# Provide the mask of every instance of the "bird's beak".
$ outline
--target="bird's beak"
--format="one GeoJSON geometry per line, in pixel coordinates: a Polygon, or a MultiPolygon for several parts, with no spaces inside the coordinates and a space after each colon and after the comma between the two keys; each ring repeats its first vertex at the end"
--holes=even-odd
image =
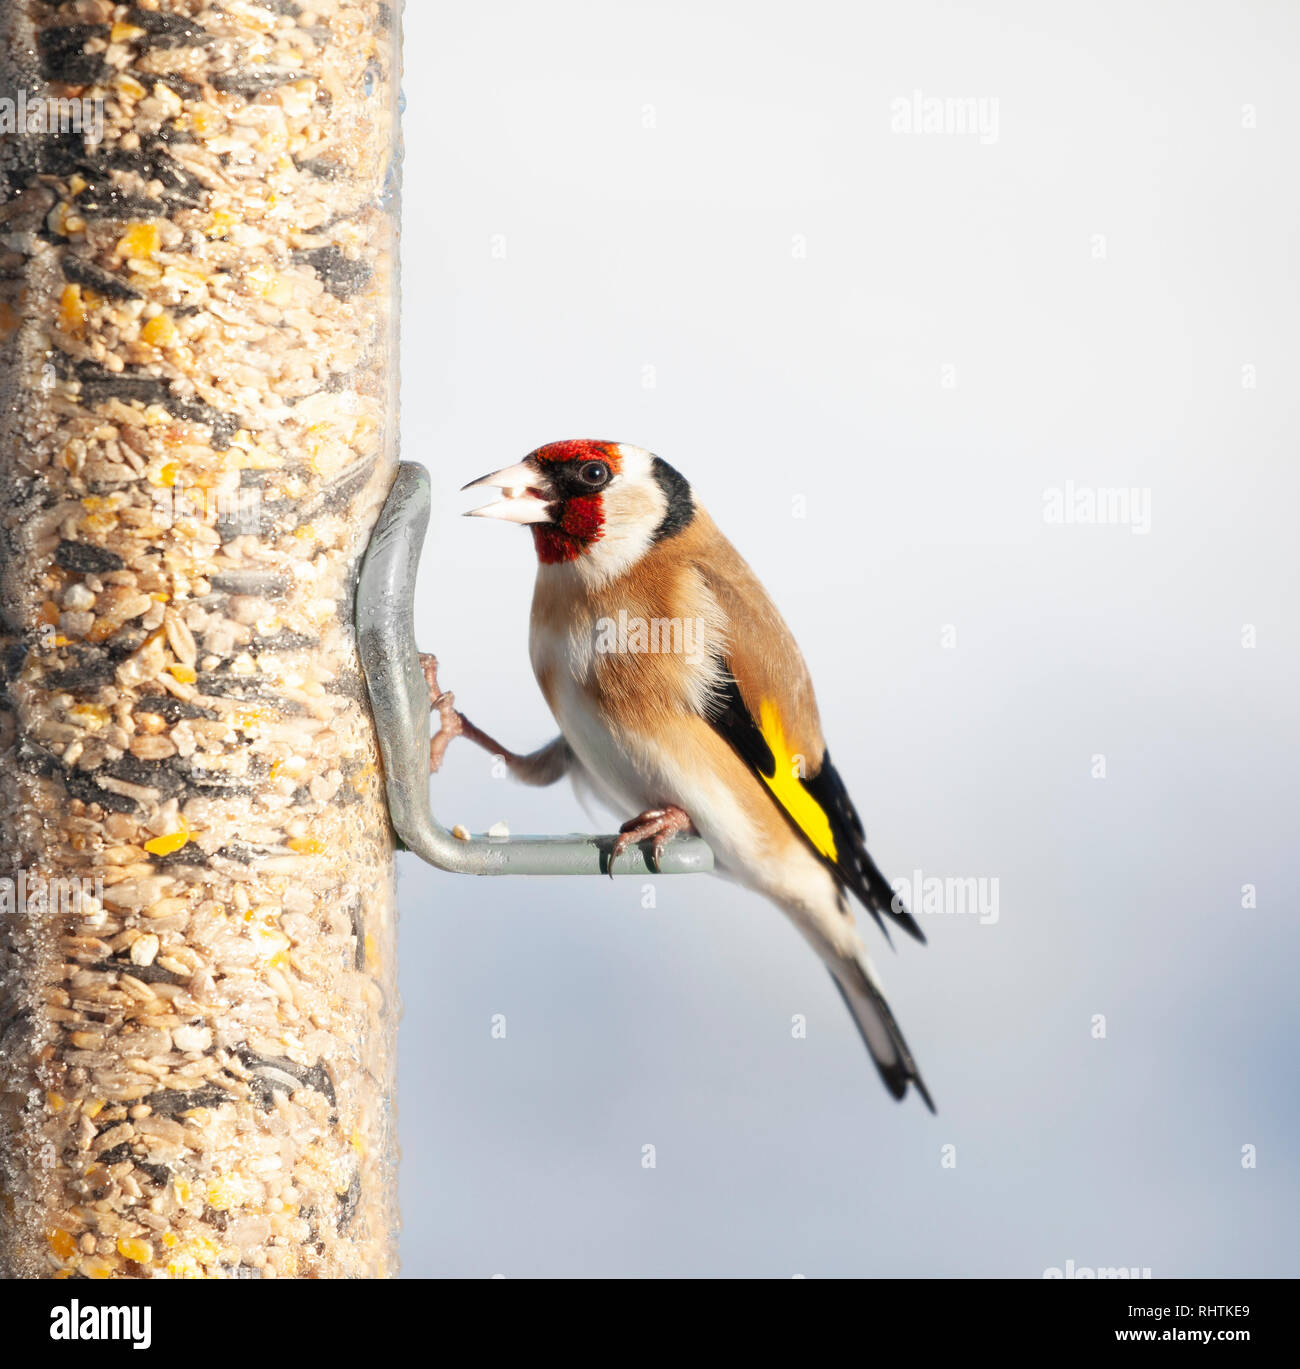
{"type": "Polygon", "coordinates": [[[483,486],[500,488],[504,497],[499,501],[468,512],[465,516],[491,518],[525,524],[554,522],[549,509],[555,498],[555,491],[536,463],[527,460],[470,482],[462,489],[467,490],[483,486]]]}

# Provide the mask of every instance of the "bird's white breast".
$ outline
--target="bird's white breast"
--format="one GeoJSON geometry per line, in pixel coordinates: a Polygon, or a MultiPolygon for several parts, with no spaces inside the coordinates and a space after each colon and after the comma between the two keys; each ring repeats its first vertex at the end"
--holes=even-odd
{"type": "Polygon", "coordinates": [[[656,737],[630,726],[613,727],[596,700],[592,635],[581,623],[571,623],[568,630],[534,621],[530,639],[530,653],[534,670],[544,685],[550,707],[583,772],[583,779],[619,819],[628,819],[649,808],[672,803],[690,814],[698,830],[713,845],[720,869],[741,873],[761,862],[763,837],[746,815],[742,803],[715,774],[679,754],[672,733],[656,737]]]}
{"type": "Polygon", "coordinates": [[[530,638],[530,656],[535,674],[544,684],[549,706],[572,751],[601,797],[614,810],[631,816],[657,801],[648,795],[644,776],[638,770],[627,751],[618,742],[593,697],[594,637],[584,626],[575,624],[568,631],[534,622],[530,638]]]}

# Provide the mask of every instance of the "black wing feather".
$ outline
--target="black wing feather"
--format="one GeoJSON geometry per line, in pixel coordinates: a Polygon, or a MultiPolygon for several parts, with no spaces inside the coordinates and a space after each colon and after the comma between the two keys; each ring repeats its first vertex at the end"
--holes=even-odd
{"type": "MultiPolygon", "coordinates": [[[[888,931],[881,914],[887,915],[923,944],[924,933],[897,896],[866,850],[864,827],[839,774],[826,751],[817,775],[799,781],[829,819],[837,856],[833,862],[818,850],[773,794],[773,800],[818,857],[866,907],[888,940],[888,931]]],[[[729,672],[720,685],[709,721],[754,772],[770,779],[775,775],[775,756],[742,698],[737,680],[729,672]]]]}

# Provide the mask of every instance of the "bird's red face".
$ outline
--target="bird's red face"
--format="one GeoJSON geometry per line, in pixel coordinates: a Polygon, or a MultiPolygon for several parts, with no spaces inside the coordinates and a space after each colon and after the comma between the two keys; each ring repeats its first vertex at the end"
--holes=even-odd
{"type": "Polygon", "coordinates": [[[552,442],[533,451],[522,462],[472,482],[465,489],[486,486],[500,488],[503,498],[470,514],[530,525],[539,561],[544,567],[573,563],[585,576],[606,577],[631,564],[654,543],[688,525],[694,509],[689,484],[668,465],[641,448],[622,443],[588,440],[552,442]]]}
{"type": "Polygon", "coordinates": [[[603,492],[624,469],[620,444],[591,440],[573,440],[550,443],[533,451],[522,462],[470,483],[465,489],[491,485],[504,491],[501,501],[472,512],[472,516],[491,517],[530,525],[539,560],[543,565],[572,561],[587,553],[605,534],[607,516],[603,492]]]}

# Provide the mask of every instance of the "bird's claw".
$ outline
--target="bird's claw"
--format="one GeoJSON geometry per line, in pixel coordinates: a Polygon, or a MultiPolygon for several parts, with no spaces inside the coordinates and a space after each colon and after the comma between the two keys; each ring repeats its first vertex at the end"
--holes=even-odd
{"type": "Polygon", "coordinates": [[[463,733],[463,719],[454,706],[454,694],[441,690],[437,678],[438,661],[433,655],[421,653],[419,659],[429,691],[430,710],[438,712],[439,728],[430,740],[430,773],[435,773],[439,770],[448,747],[452,741],[463,733]]]}
{"type": "Polygon", "coordinates": [[[614,863],[627,849],[643,841],[652,839],[652,867],[656,873],[660,871],[663,853],[671,839],[677,834],[693,830],[692,820],[685,811],[672,805],[646,811],[622,825],[611,852],[609,863],[609,872],[612,879],[614,863]]]}

